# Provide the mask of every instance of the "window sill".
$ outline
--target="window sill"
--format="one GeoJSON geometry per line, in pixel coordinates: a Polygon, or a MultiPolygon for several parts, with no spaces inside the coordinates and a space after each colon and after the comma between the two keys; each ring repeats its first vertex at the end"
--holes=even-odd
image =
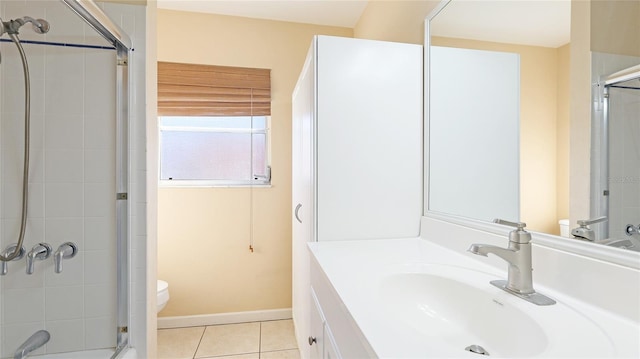
{"type": "Polygon", "coordinates": [[[159,188],[271,188],[273,184],[269,183],[244,184],[242,183],[235,184],[229,183],[213,183],[209,181],[184,181],[172,180],[170,181],[158,181],[159,188]]]}

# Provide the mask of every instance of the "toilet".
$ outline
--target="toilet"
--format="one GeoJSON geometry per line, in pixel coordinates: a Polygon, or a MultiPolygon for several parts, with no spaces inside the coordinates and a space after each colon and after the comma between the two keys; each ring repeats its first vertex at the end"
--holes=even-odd
{"type": "Polygon", "coordinates": [[[569,219],[562,219],[560,220],[559,221],[560,231],[560,235],[563,237],[571,238],[570,232],[570,228],[569,227],[570,223],[569,219]]]}
{"type": "Polygon", "coordinates": [[[170,297],[169,294],[168,283],[165,281],[161,280],[157,280],[157,312],[159,313],[166,305],[170,297]]]}

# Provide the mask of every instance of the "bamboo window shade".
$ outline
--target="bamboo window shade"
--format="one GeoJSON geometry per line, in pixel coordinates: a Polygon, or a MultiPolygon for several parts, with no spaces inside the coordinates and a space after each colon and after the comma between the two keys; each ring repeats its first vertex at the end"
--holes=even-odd
{"type": "Polygon", "coordinates": [[[261,69],[163,62],[158,62],[158,115],[163,116],[269,116],[271,107],[270,69],[261,69]]]}

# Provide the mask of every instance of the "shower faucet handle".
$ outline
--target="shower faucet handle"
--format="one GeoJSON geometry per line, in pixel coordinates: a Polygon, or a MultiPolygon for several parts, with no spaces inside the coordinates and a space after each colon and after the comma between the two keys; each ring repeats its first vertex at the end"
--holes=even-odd
{"type": "MultiPolygon", "coordinates": [[[[6,257],[13,253],[16,249],[17,248],[17,244],[12,244],[6,248],[2,254],[2,255],[6,257]]],[[[0,265],[0,275],[6,275],[8,272],[8,262],[6,261],[2,261],[0,265]]],[[[21,247],[16,257],[14,257],[13,261],[19,260],[23,258],[25,254],[25,251],[24,247],[21,247]]]]}
{"type": "Polygon", "coordinates": [[[72,242],[66,242],[59,246],[55,253],[54,252],[55,273],[61,273],[63,268],[62,269],[62,265],[63,259],[68,259],[72,258],[77,254],[78,250],[76,245],[72,242]]]}
{"type": "Polygon", "coordinates": [[[26,274],[31,275],[34,271],[34,262],[37,258],[37,260],[45,260],[51,255],[52,249],[50,245],[46,243],[39,243],[33,247],[31,251],[28,252],[26,260],[27,262],[26,274]]]}

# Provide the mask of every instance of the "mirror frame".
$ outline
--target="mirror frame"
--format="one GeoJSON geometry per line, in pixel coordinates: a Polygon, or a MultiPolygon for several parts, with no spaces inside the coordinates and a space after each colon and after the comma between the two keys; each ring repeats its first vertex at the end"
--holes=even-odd
{"type": "MultiPolygon", "coordinates": [[[[429,218],[443,221],[507,237],[510,230],[504,226],[488,222],[440,212],[430,211],[429,206],[429,158],[430,98],[430,23],[452,0],[441,0],[437,5],[427,16],[424,23],[424,127],[424,162],[423,175],[424,181],[423,216],[429,218]]],[[[636,252],[594,243],[534,231],[530,231],[532,235],[532,244],[584,256],[635,269],[640,269],[640,252],[636,252]]]]}

